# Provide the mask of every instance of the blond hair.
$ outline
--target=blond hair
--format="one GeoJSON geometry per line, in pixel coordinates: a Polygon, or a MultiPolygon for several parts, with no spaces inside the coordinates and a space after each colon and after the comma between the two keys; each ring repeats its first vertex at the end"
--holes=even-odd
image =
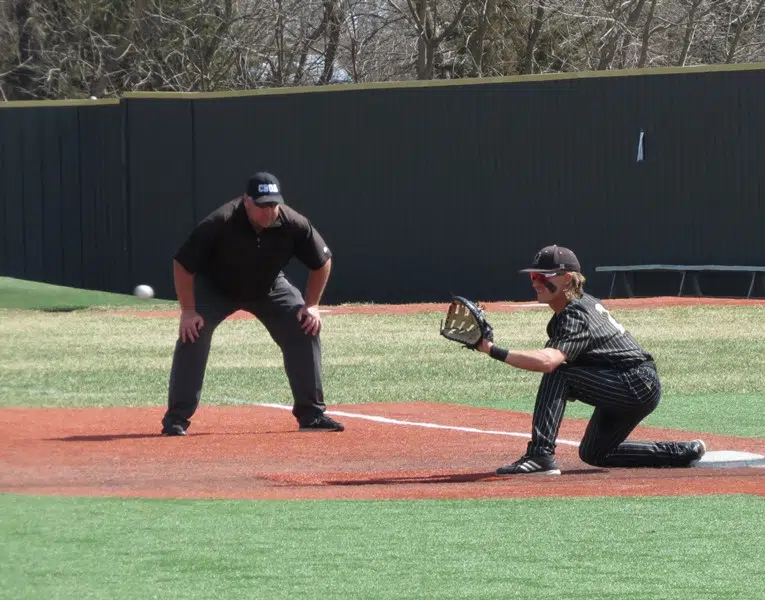
{"type": "Polygon", "coordinates": [[[583,274],[576,272],[571,272],[571,278],[569,286],[565,289],[565,296],[569,302],[582,297],[583,293],[583,287],[586,280],[583,274]]]}

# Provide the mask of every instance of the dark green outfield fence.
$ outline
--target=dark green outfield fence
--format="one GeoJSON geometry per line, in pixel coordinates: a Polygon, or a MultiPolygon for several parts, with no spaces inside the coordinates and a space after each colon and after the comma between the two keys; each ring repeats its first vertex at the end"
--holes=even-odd
{"type": "Polygon", "coordinates": [[[124,290],[128,288],[131,240],[128,225],[129,212],[124,189],[126,178],[122,153],[123,139],[122,114],[119,104],[78,105],[59,103],[21,108],[0,106],[0,228],[3,238],[0,248],[0,274],[14,277],[103,290],[124,290]]]}
{"type": "MultiPolygon", "coordinates": [[[[516,79],[294,89],[244,94],[134,94],[113,102],[8,106],[0,110],[0,230],[4,235],[0,256],[0,273],[10,276],[122,292],[148,282],[164,297],[172,297],[171,256],[193,225],[220,204],[240,194],[251,171],[268,170],[279,176],[286,201],[312,219],[335,252],[334,273],[325,297],[326,303],[444,301],[453,292],[484,300],[531,300],[528,281],[517,274],[540,247],[554,242],[574,248],[583,264],[591,292],[606,295],[611,277],[593,271],[599,265],[655,263],[765,265],[765,64],[721,68],[619,72],[601,76],[536,76],[516,79]],[[637,158],[641,130],[644,136],[642,161],[637,158]]],[[[737,296],[747,292],[748,274],[702,274],[702,289],[708,295],[737,296]]],[[[676,294],[678,274],[641,274],[635,283],[638,295],[676,294]]],[[[287,271],[302,284],[305,272],[293,264],[287,271]]]]}

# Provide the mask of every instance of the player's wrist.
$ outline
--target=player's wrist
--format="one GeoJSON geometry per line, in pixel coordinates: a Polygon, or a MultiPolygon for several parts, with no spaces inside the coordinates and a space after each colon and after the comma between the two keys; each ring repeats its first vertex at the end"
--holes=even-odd
{"type": "Polygon", "coordinates": [[[494,344],[490,343],[489,356],[494,359],[498,360],[501,362],[506,362],[507,357],[509,353],[509,350],[500,347],[494,344]]]}

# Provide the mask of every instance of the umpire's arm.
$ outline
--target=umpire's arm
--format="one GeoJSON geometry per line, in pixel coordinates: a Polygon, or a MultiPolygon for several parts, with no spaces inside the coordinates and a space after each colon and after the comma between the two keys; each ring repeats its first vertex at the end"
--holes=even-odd
{"type": "Polygon", "coordinates": [[[315,335],[320,332],[322,324],[318,306],[329,279],[331,268],[331,258],[328,258],[320,268],[310,271],[307,281],[304,306],[298,310],[297,316],[305,333],[315,335]]]}
{"type": "Polygon", "coordinates": [[[318,306],[327,284],[331,270],[331,257],[318,269],[309,271],[309,274],[306,287],[305,304],[307,307],[314,306],[318,306]]]}
{"type": "Polygon", "coordinates": [[[204,320],[196,311],[194,291],[194,274],[190,272],[178,261],[174,259],[173,264],[174,284],[181,311],[179,327],[179,336],[182,342],[189,342],[193,343],[199,336],[199,331],[204,325],[204,320]]]}
{"type": "Polygon", "coordinates": [[[174,285],[179,304],[182,312],[195,312],[194,281],[194,274],[190,272],[176,260],[173,260],[173,271],[174,285]]]}

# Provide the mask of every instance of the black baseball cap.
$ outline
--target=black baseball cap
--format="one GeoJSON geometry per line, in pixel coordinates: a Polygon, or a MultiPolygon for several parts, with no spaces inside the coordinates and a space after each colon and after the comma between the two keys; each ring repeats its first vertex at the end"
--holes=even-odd
{"type": "Polygon", "coordinates": [[[530,268],[523,269],[519,272],[530,273],[543,273],[550,274],[563,271],[580,272],[581,270],[580,264],[574,252],[567,248],[555,245],[551,245],[540,250],[535,256],[530,268]]]}
{"type": "Polygon", "coordinates": [[[247,188],[247,195],[252,198],[256,205],[281,204],[284,202],[281,192],[281,188],[278,179],[272,174],[265,172],[258,172],[251,176],[248,181],[247,188]]]}

